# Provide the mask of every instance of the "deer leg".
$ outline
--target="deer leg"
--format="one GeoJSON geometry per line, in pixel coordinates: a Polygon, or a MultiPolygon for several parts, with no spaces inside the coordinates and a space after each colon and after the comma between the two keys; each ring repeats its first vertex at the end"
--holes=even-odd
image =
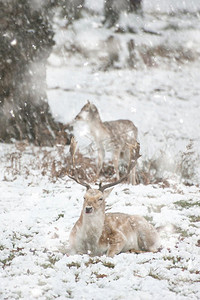
{"type": "Polygon", "coordinates": [[[116,254],[119,254],[123,249],[125,245],[126,241],[124,236],[119,232],[113,232],[113,237],[109,239],[109,247],[107,252],[107,256],[112,257],[116,254]]]}
{"type": "Polygon", "coordinates": [[[103,148],[104,147],[99,147],[98,152],[98,158],[97,173],[97,178],[98,178],[102,169],[104,157],[105,156],[105,152],[103,148]]]}
{"type": "Polygon", "coordinates": [[[133,253],[138,254],[145,253],[148,251],[139,250],[131,249],[126,252],[127,253],[133,253]]]}
{"type": "Polygon", "coordinates": [[[121,178],[120,177],[119,174],[119,163],[120,151],[121,150],[117,149],[114,151],[113,159],[113,163],[116,174],[117,179],[121,178]]]}
{"type": "Polygon", "coordinates": [[[136,173],[135,166],[130,173],[129,178],[128,180],[130,184],[135,185],[136,185],[136,173]]]}

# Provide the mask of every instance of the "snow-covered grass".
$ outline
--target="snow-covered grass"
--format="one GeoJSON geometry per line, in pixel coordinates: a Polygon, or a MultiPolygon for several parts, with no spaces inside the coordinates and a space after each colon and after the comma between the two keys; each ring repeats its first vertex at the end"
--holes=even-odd
{"type": "MultiPolygon", "coordinates": [[[[41,168],[44,158],[43,153],[48,149],[31,148],[27,147],[22,153],[12,145],[1,145],[0,212],[1,226],[0,259],[0,293],[1,299],[63,299],[67,298],[82,299],[100,299],[105,295],[110,299],[148,299],[152,297],[157,299],[161,297],[173,299],[199,299],[200,263],[200,221],[199,188],[193,186],[189,188],[172,181],[167,189],[164,185],[133,186],[125,185],[117,186],[107,200],[107,211],[118,211],[127,213],[143,215],[154,225],[165,229],[162,233],[162,244],[163,248],[159,253],[133,254],[121,254],[112,258],[75,255],[70,257],[65,254],[68,243],[69,232],[80,213],[83,199],[84,188],[72,182],[67,178],[55,180],[49,176],[42,176],[44,170],[41,168]],[[24,165],[30,172],[24,172],[24,165]]],[[[46,174],[50,175],[47,170],[46,174]]]]}
{"type": "Polygon", "coordinates": [[[106,211],[118,211],[126,213],[143,215],[153,224],[161,230],[162,249],[159,253],[129,254],[121,254],[113,258],[101,257],[91,257],[87,255],[66,256],[66,251],[68,244],[69,232],[80,213],[83,200],[84,189],[66,177],[52,181],[48,175],[43,176],[35,166],[31,169],[30,164],[34,164],[34,159],[40,159],[35,154],[39,149],[31,152],[28,146],[19,159],[27,164],[30,171],[28,175],[20,175],[20,170],[12,175],[9,168],[11,163],[7,155],[16,151],[14,146],[1,145],[1,164],[0,207],[1,230],[0,253],[0,299],[7,299],[102,299],[103,295],[108,299],[161,299],[200,299],[199,285],[200,281],[200,189],[194,186],[188,187],[171,181],[168,188],[161,185],[140,185],[136,186],[126,185],[117,185],[107,200],[106,211]]]}

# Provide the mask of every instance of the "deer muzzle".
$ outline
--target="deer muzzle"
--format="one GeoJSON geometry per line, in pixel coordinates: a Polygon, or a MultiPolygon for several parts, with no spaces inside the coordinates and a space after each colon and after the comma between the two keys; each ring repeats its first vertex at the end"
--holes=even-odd
{"type": "Polygon", "coordinates": [[[88,214],[92,213],[93,209],[91,206],[87,206],[86,208],[85,206],[85,213],[88,214]]]}

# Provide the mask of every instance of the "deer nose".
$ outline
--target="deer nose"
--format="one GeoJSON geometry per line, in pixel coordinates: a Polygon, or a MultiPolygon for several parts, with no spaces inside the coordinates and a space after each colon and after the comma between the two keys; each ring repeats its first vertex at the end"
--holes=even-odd
{"type": "Polygon", "coordinates": [[[86,214],[88,214],[92,212],[93,208],[91,206],[87,206],[85,209],[86,214]]]}

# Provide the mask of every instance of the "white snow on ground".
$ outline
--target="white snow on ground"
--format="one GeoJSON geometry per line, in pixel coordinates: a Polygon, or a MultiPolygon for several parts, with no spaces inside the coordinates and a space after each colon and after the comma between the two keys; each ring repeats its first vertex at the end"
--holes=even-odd
{"type": "MultiPolygon", "coordinates": [[[[84,188],[65,177],[60,179],[52,178],[51,170],[45,165],[53,159],[59,160],[56,150],[28,147],[21,152],[17,146],[0,144],[0,299],[78,299],[99,300],[103,298],[115,300],[124,299],[130,300],[169,299],[181,300],[200,299],[200,189],[198,185],[200,177],[199,163],[200,111],[199,59],[182,64],[161,60],[156,68],[144,66],[138,57],[138,65],[132,69],[128,68],[125,61],[127,53],[124,41],[130,39],[130,34],[115,34],[121,45],[119,64],[103,72],[101,66],[108,54],[101,44],[111,33],[103,27],[99,27],[99,16],[88,19],[82,19],[67,29],[58,30],[55,37],[57,44],[50,58],[47,72],[48,94],[49,102],[54,116],[58,120],[66,123],[71,121],[88,99],[94,102],[98,107],[103,120],[122,118],[130,119],[138,126],[141,145],[142,161],[157,161],[157,168],[163,178],[167,170],[168,183],[132,186],[124,184],[115,187],[107,200],[106,210],[110,212],[120,212],[142,215],[154,225],[161,230],[162,249],[157,253],[132,254],[119,254],[113,258],[84,255],[67,256],[66,252],[70,230],[79,216],[83,200],[84,188]],[[87,57],[80,53],[71,54],[68,47],[75,42],[89,50],[87,57]],[[182,172],[188,172],[192,186],[186,186],[181,183],[182,172]],[[179,159],[184,169],[176,170],[179,159]],[[185,149],[192,142],[192,148],[185,149]],[[53,153],[50,159],[47,152],[53,153]],[[184,160],[181,153],[185,152],[184,160]]],[[[196,18],[191,15],[183,21],[177,16],[173,19],[163,13],[170,8],[164,0],[157,5],[150,5],[148,0],[143,2],[146,7],[146,27],[159,31],[168,23],[186,27],[183,31],[167,31],[165,36],[150,36],[144,33],[139,33],[132,36],[139,45],[151,43],[167,43],[176,45],[185,41],[185,45],[198,53],[199,49],[199,25],[196,18]]],[[[189,1],[190,10],[198,9],[199,1],[189,1]]],[[[103,8],[99,3],[95,8],[94,1],[87,0],[98,12],[103,8]]],[[[185,5],[186,1],[176,1],[185,5]]]]}
{"type": "Polygon", "coordinates": [[[6,181],[1,175],[0,198],[1,239],[0,246],[0,299],[64,299],[68,298],[79,299],[101,299],[105,297],[109,299],[200,299],[200,293],[199,285],[200,279],[200,205],[199,188],[174,184],[169,188],[164,189],[158,185],[148,186],[140,185],[136,186],[124,185],[117,186],[107,200],[107,211],[119,211],[127,213],[143,215],[157,227],[168,225],[169,231],[162,233],[162,244],[163,248],[159,253],[133,254],[121,254],[112,258],[83,256],[79,255],[69,256],[65,254],[70,230],[80,213],[83,198],[84,188],[72,182],[66,178],[53,183],[46,177],[31,175],[26,179],[19,175],[14,181],[6,181]]]}

